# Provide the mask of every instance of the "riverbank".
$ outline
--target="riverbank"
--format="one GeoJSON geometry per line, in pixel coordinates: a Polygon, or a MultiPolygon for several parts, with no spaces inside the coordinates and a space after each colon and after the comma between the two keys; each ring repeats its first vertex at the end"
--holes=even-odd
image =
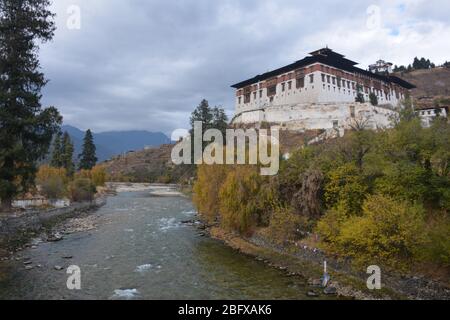
{"type": "Polygon", "coordinates": [[[309,293],[322,296],[329,292],[333,292],[342,297],[361,300],[386,300],[399,299],[404,300],[408,299],[415,300],[450,300],[450,289],[442,284],[424,277],[382,273],[382,290],[368,290],[366,283],[369,274],[355,272],[348,263],[339,261],[326,255],[318,249],[305,247],[301,248],[295,247],[289,248],[276,246],[268,242],[262,237],[257,235],[250,238],[246,238],[226,232],[218,227],[209,227],[208,231],[211,237],[222,242],[245,255],[249,255],[275,268],[283,270],[290,276],[298,276],[306,278],[311,288],[309,293]],[[329,285],[330,290],[319,289],[317,286],[323,273],[323,261],[327,261],[328,272],[331,276],[331,281],[329,285]]]}
{"type": "Polygon", "coordinates": [[[8,216],[0,217],[0,257],[9,255],[26,247],[31,246],[30,241],[34,238],[40,236],[45,241],[58,241],[62,238],[61,234],[67,232],[75,232],[80,230],[84,230],[88,227],[88,223],[80,218],[98,209],[106,203],[106,195],[103,194],[91,202],[73,203],[69,206],[62,208],[55,208],[44,210],[34,210],[14,213],[8,216]]]}

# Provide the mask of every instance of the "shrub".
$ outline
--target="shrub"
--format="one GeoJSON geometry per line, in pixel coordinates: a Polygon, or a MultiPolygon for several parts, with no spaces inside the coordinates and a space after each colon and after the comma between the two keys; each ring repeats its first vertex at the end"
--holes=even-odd
{"type": "Polygon", "coordinates": [[[66,170],[63,168],[55,168],[47,166],[41,166],[38,171],[36,177],[36,182],[40,187],[42,194],[49,199],[54,200],[62,197],[66,194],[67,176],[66,170]]]}
{"type": "Polygon", "coordinates": [[[379,264],[403,269],[414,259],[418,258],[419,249],[425,244],[423,210],[422,206],[412,205],[407,202],[400,202],[381,195],[369,196],[363,206],[363,213],[361,217],[354,216],[345,220],[342,215],[335,212],[328,216],[319,225],[318,230],[329,249],[340,255],[350,257],[356,265],[379,264]],[[332,221],[333,215],[337,218],[337,222],[332,221]]]}
{"type": "Polygon", "coordinates": [[[450,268],[450,218],[445,215],[440,215],[433,219],[428,226],[427,231],[427,244],[423,247],[422,252],[422,256],[425,261],[435,263],[441,265],[445,267],[450,268]]]}
{"type": "Polygon", "coordinates": [[[327,211],[323,218],[318,221],[316,229],[317,233],[321,236],[322,244],[326,247],[330,246],[331,250],[334,244],[335,245],[340,234],[343,223],[349,218],[346,211],[344,207],[337,205],[336,207],[327,211]]]}
{"type": "Polygon", "coordinates": [[[102,166],[97,165],[91,169],[91,179],[95,186],[100,187],[104,186],[106,182],[107,178],[107,174],[105,168],[102,166]]]}
{"type": "Polygon", "coordinates": [[[219,191],[226,177],[227,170],[225,165],[200,165],[198,168],[196,181],[193,188],[193,201],[200,215],[210,224],[214,223],[218,220],[219,214],[219,191]]]}
{"type": "Polygon", "coordinates": [[[375,192],[399,199],[413,201],[420,201],[422,202],[428,197],[429,187],[428,183],[429,179],[429,172],[419,165],[405,161],[401,161],[401,162],[389,164],[383,169],[383,176],[379,177],[375,182],[375,192]]]}
{"type": "Polygon", "coordinates": [[[226,178],[219,193],[220,204],[221,222],[222,226],[229,230],[238,232],[241,234],[248,235],[252,233],[257,226],[268,226],[270,213],[276,202],[273,190],[267,182],[268,178],[260,175],[257,166],[237,166],[227,174],[226,178]]]}
{"type": "Polygon", "coordinates": [[[273,213],[270,219],[270,224],[268,230],[269,235],[271,239],[276,243],[284,245],[285,244],[296,241],[304,237],[302,230],[309,229],[308,223],[308,219],[306,217],[293,213],[291,209],[279,207],[280,208],[275,208],[273,213]]]}
{"type": "Polygon", "coordinates": [[[70,193],[71,200],[75,202],[92,201],[96,192],[96,188],[92,181],[90,179],[82,178],[76,178],[70,185],[69,189],[70,193]]]}
{"type": "Polygon", "coordinates": [[[99,165],[97,165],[90,170],[83,169],[77,172],[75,176],[75,178],[84,179],[90,179],[95,186],[100,187],[105,185],[107,177],[107,175],[106,171],[104,167],[99,165]]]}
{"type": "Polygon", "coordinates": [[[329,172],[328,177],[328,181],[325,186],[325,195],[324,195],[326,206],[329,208],[333,208],[339,204],[343,210],[350,214],[357,215],[361,214],[361,207],[365,199],[368,188],[363,179],[357,167],[353,163],[348,163],[329,172]]]}

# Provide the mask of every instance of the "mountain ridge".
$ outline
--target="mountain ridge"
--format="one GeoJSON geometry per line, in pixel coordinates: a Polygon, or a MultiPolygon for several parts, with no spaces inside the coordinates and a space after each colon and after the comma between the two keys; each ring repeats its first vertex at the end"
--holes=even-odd
{"type": "MultiPolygon", "coordinates": [[[[128,131],[109,131],[97,133],[93,133],[94,140],[97,150],[97,157],[100,163],[101,162],[108,160],[117,155],[126,153],[130,151],[140,150],[149,147],[156,147],[165,144],[169,144],[171,143],[170,139],[163,132],[152,132],[144,130],[130,130],[128,131]]],[[[75,149],[74,156],[77,157],[81,152],[85,132],[71,125],[63,125],[60,130],[69,134],[74,144],[75,149]]]]}

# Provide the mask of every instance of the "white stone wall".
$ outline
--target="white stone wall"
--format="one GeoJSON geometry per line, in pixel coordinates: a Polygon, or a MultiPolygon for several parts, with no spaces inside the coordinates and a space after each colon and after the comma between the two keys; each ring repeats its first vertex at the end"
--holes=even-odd
{"type": "Polygon", "coordinates": [[[295,104],[269,107],[263,110],[255,110],[242,113],[235,118],[233,122],[238,123],[251,124],[263,122],[275,123],[284,128],[293,130],[332,129],[348,129],[357,122],[364,122],[369,127],[374,128],[389,127],[391,124],[391,119],[398,113],[389,108],[379,106],[375,107],[368,103],[345,103],[319,104],[295,104]]]}

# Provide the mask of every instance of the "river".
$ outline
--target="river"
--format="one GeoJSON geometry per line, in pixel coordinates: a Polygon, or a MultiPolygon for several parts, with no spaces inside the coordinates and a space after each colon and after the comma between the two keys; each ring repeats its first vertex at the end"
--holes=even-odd
{"type": "Polygon", "coordinates": [[[180,196],[160,197],[151,196],[149,190],[122,192],[116,196],[108,198],[106,205],[93,213],[98,224],[95,230],[67,235],[60,242],[43,242],[20,253],[21,260],[16,259],[0,262],[0,299],[182,299],[309,299],[306,295],[308,288],[304,280],[298,277],[290,277],[282,271],[270,267],[250,257],[240,254],[218,241],[206,237],[202,237],[194,226],[183,224],[182,221],[195,218],[195,211],[190,200],[180,196]],[[68,276],[65,271],[69,265],[79,266],[81,271],[81,290],[69,290],[66,284],[68,276]],[[33,268],[27,271],[23,261],[30,261],[33,268]],[[65,269],[57,271],[54,266],[61,266],[65,269]]]}

